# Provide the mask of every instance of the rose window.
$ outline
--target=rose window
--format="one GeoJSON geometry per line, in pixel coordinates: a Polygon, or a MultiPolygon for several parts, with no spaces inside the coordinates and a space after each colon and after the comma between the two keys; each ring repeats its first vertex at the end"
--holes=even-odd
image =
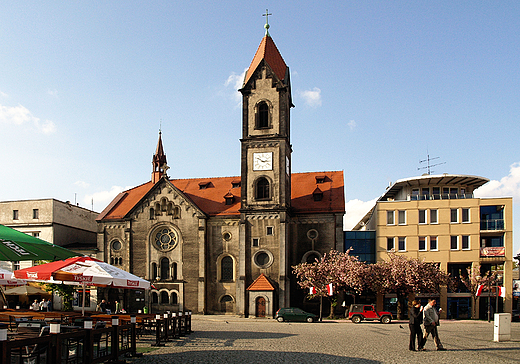
{"type": "Polygon", "coordinates": [[[166,228],[164,228],[155,233],[155,244],[158,249],[164,251],[168,251],[172,249],[177,245],[178,239],[177,233],[173,230],[166,228]]]}

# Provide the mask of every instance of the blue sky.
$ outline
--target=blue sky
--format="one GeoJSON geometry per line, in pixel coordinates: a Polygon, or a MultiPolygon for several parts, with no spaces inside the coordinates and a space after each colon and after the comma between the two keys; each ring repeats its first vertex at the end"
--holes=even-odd
{"type": "MultiPolygon", "coordinates": [[[[172,178],[240,175],[241,110],[238,89],[264,33],[265,9],[270,8],[270,33],[291,71],[294,108],[292,114],[293,172],[344,170],[348,221],[358,220],[391,181],[423,174],[419,160],[438,156],[433,172],[478,175],[493,180],[480,191],[481,196],[514,196],[515,230],[520,232],[520,152],[518,147],[520,110],[520,41],[520,3],[516,1],[400,1],[286,2],[232,1],[152,1],[4,1],[0,9],[0,128],[2,137],[0,201],[43,198],[76,201],[81,206],[101,211],[119,191],[146,182],[150,178],[151,162],[162,120],[163,139],[172,178]]],[[[520,250],[520,240],[515,236],[515,251],[520,250]]]]}

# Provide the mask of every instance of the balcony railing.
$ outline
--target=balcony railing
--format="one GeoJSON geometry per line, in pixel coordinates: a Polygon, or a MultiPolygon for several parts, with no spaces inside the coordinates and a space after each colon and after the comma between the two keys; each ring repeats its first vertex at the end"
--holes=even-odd
{"type": "Polygon", "coordinates": [[[414,201],[419,200],[438,200],[459,199],[469,199],[474,198],[473,194],[425,194],[423,195],[412,195],[411,194],[410,199],[414,201]]]}
{"type": "Polygon", "coordinates": [[[484,220],[481,220],[480,225],[480,230],[490,231],[491,230],[504,230],[504,219],[488,219],[484,220]]]}

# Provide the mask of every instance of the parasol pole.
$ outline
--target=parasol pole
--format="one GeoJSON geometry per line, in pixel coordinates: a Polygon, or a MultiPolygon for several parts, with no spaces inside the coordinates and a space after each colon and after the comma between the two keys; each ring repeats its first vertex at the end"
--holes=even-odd
{"type": "Polygon", "coordinates": [[[82,284],[83,288],[82,303],[82,316],[84,316],[85,300],[85,282],[84,280],[82,284]]]}
{"type": "Polygon", "coordinates": [[[2,298],[4,301],[4,305],[6,305],[7,307],[8,304],[6,296],[4,292],[4,290],[2,286],[0,286],[0,290],[2,298]]]}

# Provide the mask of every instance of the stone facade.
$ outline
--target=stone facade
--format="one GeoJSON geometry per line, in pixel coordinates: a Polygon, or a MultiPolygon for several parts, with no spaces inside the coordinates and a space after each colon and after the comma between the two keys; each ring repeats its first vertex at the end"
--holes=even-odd
{"type": "Polygon", "coordinates": [[[155,287],[148,295],[137,292],[121,292],[105,293],[108,299],[122,299],[130,310],[151,306],[152,310],[189,309],[199,313],[228,313],[244,315],[274,314],[278,308],[303,302],[304,292],[296,286],[291,266],[320,256],[332,249],[343,249],[342,221],[345,207],[342,172],[291,173],[290,110],[292,106],[288,68],[270,37],[266,36],[262,41],[247,74],[242,88],[243,106],[240,176],[199,179],[170,179],[166,174],[167,168],[161,134],[152,162],[153,166],[151,181],[120,194],[98,217],[98,238],[99,258],[152,281],[155,287]],[[248,287],[263,274],[273,288],[268,291],[249,291],[248,287]],[[258,310],[259,305],[267,308],[258,310]]]}

